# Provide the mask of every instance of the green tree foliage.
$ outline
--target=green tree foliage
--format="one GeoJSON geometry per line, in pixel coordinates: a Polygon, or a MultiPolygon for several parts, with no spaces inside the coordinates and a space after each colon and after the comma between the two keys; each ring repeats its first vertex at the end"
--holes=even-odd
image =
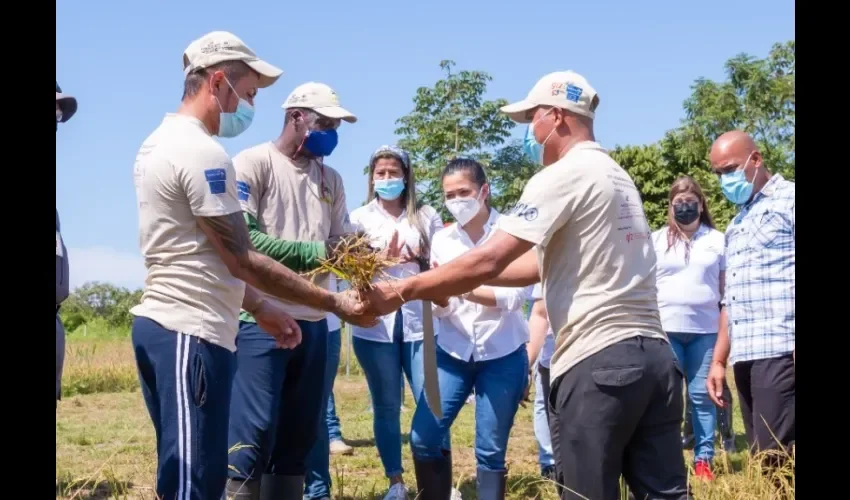
{"type": "Polygon", "coordinates": [[[74,290],[62,305],[60,312],[60,318],[67,331],[72,331],[96,318],[104,320],[109,326],[129,328],[132,324],[133,318],[129,310],[141,301],[142,289],[133,291],[107,283],[95,282],[88,282],[74,290]]]}
{"type": "Polygon", "coordinates": [[[490,199],[491,205],[503,214],[517,203],[527,182],[542,167],[529,161],[523,153],[521,141],[513,141],[506,146],[497,150],[487,169],[488,180],[492,193],[490,199]]]}
{"type": "Polygon", "coordinates": [[[680,127],[667,133],[658,143],[644,146],[617,146],[611,155],[630,173],[642,195],[645,211],[652,228],[657,229],[666,223],[669,188],[678,176],[684,174],[693,176],[701,185],[708,199],[712,214],[719,228],[723,230],[734,215],[736,209],[721,194],[717,177],[710,171],[709,154],[711,145],[718,136],[730,130],[741,129],[752,135],[763,153],[767,168],[792,180],[795,178],[795,41],[774,45],[767,58],[761,59],[745,54],[738,55],[726,63],[726,81],[717,82],[702,78],[697,80],[692,87],[692,94],[684,103],[685,116],[680,127]]]}
{"type": "Polygon", "coordinates": [[[452,72],[455,62],[448,60],[439,62],[446,77],[437,81],[433,87],[420,87],[413,98],[414,108],[410,113],[398,119],[395,133],[402,137],[398,144],[410,153],[412,162],[416,169],[417,182],[421,200],[439,209],[444,219],[450,220],[451,216],[443,206],[439,177],[448,160],[462,156],[474,158],[489,166],[494,156],[494,149],[504,144],[515,124],[498,109],[508,103],[505,99],[484,100],[488,82],[493,79],[489,74],[479,71],[466,71],[452,72]]]}

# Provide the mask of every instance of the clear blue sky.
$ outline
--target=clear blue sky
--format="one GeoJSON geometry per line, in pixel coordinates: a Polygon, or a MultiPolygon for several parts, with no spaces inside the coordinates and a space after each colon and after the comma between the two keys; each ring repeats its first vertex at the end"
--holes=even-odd
{"type": "Polygon", "coordinates": [[[488,98],[522,99],[540,76],[552,71],[571,69],[583,74],[599,92],[601,102],[596,121],[597,139],[605,146],[654,142],[683,118],[682,103],[696,77],[723,78],[723,62],[743,51],[763,58],[773,43],[793,39],[796,26],[793,0],[716,0],[712,2],[604,0],[588,3],[541,0],[527,3],[492,0],[433,0],[425,2],[390,0],[299,2],[262,0],[244,3],[209,0],[151,1],[56,0],[57,78],[63,90],[78,97],[79,109],[73,120],[58,127],[56,162],[56,199],[70,256],[72,287],[88,280],[103,280],[130,287],[142,286],[145,272],[139,252],[132,168],[138,146],[168,112],[177,109],[182,90],[182,52],[192,40],[211,30],[228,30],[240,37],[262,58],[284,69],[284,76],[273,86],[258,93],[254,124],[238,138],[221,140],[230,154],[277,136],[282,126],[281,104],[293,87],[310,80],[327,83],[337,91],[342,105],[357,115],[359,122],[341,126],[339,147],[326,161],[343,175],[350,210],[361,204],[367,186],[361,169],[376,146],[396,141],[394,121],[412,109],[412,97],[418,87],[431,85],[442,76],[438,61],[453,58],[459,69],[484,70],[492,75],[488,98]]]}

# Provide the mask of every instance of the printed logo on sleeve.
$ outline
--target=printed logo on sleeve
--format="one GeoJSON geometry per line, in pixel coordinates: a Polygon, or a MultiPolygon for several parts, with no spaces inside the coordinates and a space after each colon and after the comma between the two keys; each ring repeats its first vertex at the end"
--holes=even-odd
{"type": "Polygon", "coordinates": [[[250,186],[246,182],[242,181],[237,181],[237,196],[240,201],[248,201],[250,194],[250,186]]]}
{"type": "Polygon", "coordinates": [[[208,169],[204,171],[205,177],[210,189],[211,194],[215,194],[217,195],[226,193],[226,170],[223,168],[216,168],[214,169],[208,169]]]}
{"type": "Polygon", "coordinates": [[[528,222],[532,222],[538,217],[539,213],[538,209],[532,206],[525,203],[517,203],[508,213],[507,215],[522,218],[528,222]]]}

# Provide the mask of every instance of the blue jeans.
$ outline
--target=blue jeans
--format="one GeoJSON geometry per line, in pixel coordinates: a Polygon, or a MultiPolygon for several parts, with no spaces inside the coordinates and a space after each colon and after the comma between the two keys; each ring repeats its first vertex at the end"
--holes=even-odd
{"type": "Polygon", "coordinates": [[[236,359],[231,351],[196,337],[165,329],[162,325],[146,317],[135,317],[132,327],[132,341],[143,397],[155,429],[158,460],[155,496],[164,499],[187,498],[219,499],[224,491],[227,476],[228,452],[227,439],[231,384],[236,359]]]}
{"type": "Polygon", "coordinates": [[[328,430],[328,437],[330,442],[342,439],[341,424],[336,412],[333,390],[333,384],[339,368],[341,349],[341,330],[336,330],[328,334],[328,363],[329,371],[327,372],[332,378],[328,397],[326,415],[326,422],[328,430]]]}
{"type": "Polygon", "coordinates": [[[228,446],[237,450],[231,451],[229,477],[236,480],[260,479],[263,474],[302,476],[306,470],[306,459],[317,437],[320,420],[324,420],[322,410],[327,399],[324,393],[327,351],[327,323],[324,319],[316,322],[296,321],[302,331],[302,342],[294,349],[279,349],[274,339],[254,323],[241,322],[237,340],[237,367],[233,382],[233,392],[231,401],[228,446]]]}
{"type": "Polygon", "coordinates": [[[505,458],[510,431],[528,380],[528,359],[526,346],[522,345],[509,355],[496,359],[478,362],[458,360],[437,346],[437,365],[443,418],[438,422],[421,393],[413,419],[411,433],[411,449],[415,458],[424,462],[443,460],[443,443],[454,421],[474,388],[476,401],[475,406],[475,455],[479,469],[501,472],[505,470],[505,458]]]}
{"type": "Polygon", "coordinates": [[[317,499],[331,496],[331,478],[329,472],[329,448],[330,440],[327,426],[329,419],[327,413],[329,401],[328,395],[332,396],[333,386],[339,364],[340,354],[340,329],[328,333],[327,354],[327,361],[325,374],[324,403],[316,435],[316,440],[306,460],[305,485],[305,499],[317,499]]]}
{"type": "Polygon", "coordinates": [[[533,426],[534,432],[538,445],[538,461],[541,468],[549,467],[555,465],[550,434],[547,402],[549,397],[545,393],[538,364],[535,371],[535,394],[534,405],[533,426]]]}
{"type": "Polygon", "coordinates": [[[402,449],[400,418],[402,371],[406,377],[416,400],[422,391],[424,383],[424,376],[421,347],[423,341],[403,342],[402,316],[399,310],[396,319],[392,343],[371,341],[354,337],[352,347],[364,371],[369,388],[373,409],[373,430],[377,448],[385,470],[386,477],[391,478],[403,474],[401,447],[402,449]]]}
{"type": "Polygon", "coordinates": [[[687,387],[687,392],[693,408],[693,425],[695,440],[694,449],[696,461],[704,460],[711,461],[714,455],[714,433],[716,422],[716,409],[708,394],[706,383],[717,334],[695,334],[668,332],[668,337],[676,356],[686,375],[687,387]]]}

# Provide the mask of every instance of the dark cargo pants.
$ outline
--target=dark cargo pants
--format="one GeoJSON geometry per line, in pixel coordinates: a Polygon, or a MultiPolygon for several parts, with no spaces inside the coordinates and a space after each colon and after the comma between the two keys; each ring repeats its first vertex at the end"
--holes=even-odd
{"type": "Polygon", "coordinates": [[[662,340],[637,336],[617,343],[583,360],[552,382],[549,404],[551,415],[550,429],[562,499],[616,500],[620,498],[619,481],[621,474],[635,497],[642,500],[681,500],[689,498],[681,435],[683,412],[683,373],[676,360],[670,344],[662,340]]]}

